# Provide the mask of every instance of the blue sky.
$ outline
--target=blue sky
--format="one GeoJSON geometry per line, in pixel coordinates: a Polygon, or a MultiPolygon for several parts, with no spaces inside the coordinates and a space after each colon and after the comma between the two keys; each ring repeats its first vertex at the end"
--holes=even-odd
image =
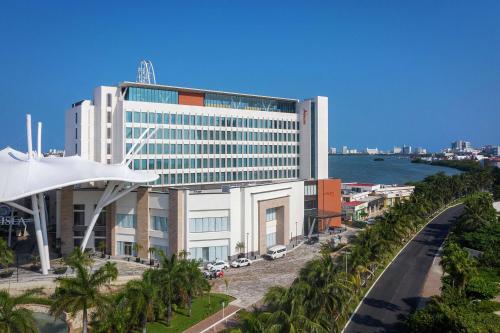
{"type": "Polygon", "coordinates": [[[0,148],[8,145],[25,150],[25,113],[31,113],[34,119],[44,121],[44,148],[64,148],[64,113],[71,103],[90,96],[96,85],[112,85],[124,80],[134,80],[137,64],[142,59],[151,59],[154,64],[158,83],[298,98],[324,95],[329,97],[329,141],[332,146],[376,147],[384,149],[404,143],[438,150],[456,139],[468,139],[476,146],[491,143],[500,145],[500,1],[490,1],[195,1],[161,2],[117,1],[4,1],[0,6],[0,26],[2,33],[0,53],[0,113],[2,121],[0,148]]]}

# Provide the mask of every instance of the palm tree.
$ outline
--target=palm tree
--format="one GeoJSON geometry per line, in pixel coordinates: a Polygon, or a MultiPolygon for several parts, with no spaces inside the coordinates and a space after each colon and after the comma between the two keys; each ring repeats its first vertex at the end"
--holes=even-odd
{"type": "Polygon", "coordinates": [[[65,312],[69,312],[74,317],[78,311],[83,311],[83,333],[88,333],[88,309],[97,305],[101,305],[110,301],[107,297],[101,293],[101,288],[117,278],[118,272],[115,264],[111,263],[103,266],[93,272],[91,268],[85,265],[86,259],[72,260],[71,263],[75,269],[76,277],[61,277],[56,280],[58,285],[54,294],[54,301],[50,309],[51,314],[58,317],[65,312]]]}
{"type": "Polygon", "coordinates": [[[161,269],[157,271],[159,272],[159,276],[160,294],[164,304],[166,305],[167,316],[167,324],[169,324],[172,317],[172,305],[174,301],[176,287],[179,286],[181,278],[181,266],[177,258],[176,254],[172,254],[170,258],[165,255],[161,253],[161,258],[160,263],[161,269]]]}
{"type": "Polygon", "coordinates": [[[142,279],[129,281],[126,286],[124,294],[127,300],[128,306],[132,309],[131,314],[131,321],[139,323],[144,333],[146,332],[146,326],[148,321],[155,321],[155,313],[154,309],[155,303],[160,304],[162,302],[158,302],[160,289],[157,279],[158,271],[150,269],[144,272],[142,279]]]}
{"type": "Polygon", "coordinates": [[[92,319],[92,332],[97,333],[125,333],[129,332],[131,327],[130,320],[131,309],[128,307],[127,300],[125,297],[125,293],[119,293],[111,298],[108,302],[105,302],[96,306],[96,310],[93,314],[92,319]]]}
{"type": "Polygon", "coordinates": [[[183,281],[182,285],[183,285],[182,289],[185,295],[188,308],[188,316],[191,317],[192,311],[192,301],[194,297],[202,295],[205,291],[210,291],[210,286],[208,282],[204,277],[202,273],[199,268],[199,262],[195,260],[182,260],[181,264],[182,266],[182,277],[183,281]]]}
{"type": "Polygon", "coordinates": [[[236,243],[235,248],[240,254],[241,255],[245,249],[245,243],[241,241],[240,241],[236,243]]]}
{"type": "Polygon", "coordinates": [[[13,252],[9,247],[6,241],[2,238],[0,238],[0,266],[5,267],[12,263],[14,259],[13,252]]]}
{"type": "Polygon", "coordinates": [[[467,252],[460,247],[457,243],[453,242],[448,242],[444,249],[443,254],[442,262],[441,263],[445,272],[449,274],[450,277],[455,288],[457,288],[461,293],[465,288],[466,284],[475,273],[476,271],[475,264],[474,260],[470,259],[467,252]]]}
{"type": "Polygon", "coordinates": [[[29,298],[38,291],[36,290],[31,290],[15,297],[11,296],[6,290],[0,290],[0,332],[11,333],[34,333],[39,332],[34,319],[33,314],[30,310],[19,307],[19,305],[29,303],[29,298]]]}
{"type": "Polygon", "coordinates": [[[65,260],[68,265],[74,268],[77,264],[81,265],[85,267],[88,267],[92,265],[94,261],[93,260],[89,254],[83,251],[78,247],[76,247],[72,252],[65,260]]]}

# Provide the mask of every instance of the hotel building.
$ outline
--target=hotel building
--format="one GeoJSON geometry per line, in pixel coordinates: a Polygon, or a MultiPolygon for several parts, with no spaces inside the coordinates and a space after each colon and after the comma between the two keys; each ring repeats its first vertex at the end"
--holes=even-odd
{"type": "MultiPolygon", "coordinates": [[[[159,175],[158,181],[147,187],[141,187],[106,207],[93,231],[88,247],[96,247],[101,243],[106,244],[106,251],[113,256],[138,255],[143,258],[149,257],[149,248],[157,248],[169,253],[188,251],[192,257],[205,261],[232,258],[243,252],[252,257],[263,254],[269,246],[280,244],[287,245],[304,233],[304,180],[328,178],[328,98],[319,96],[303,100],[129,82],[125,82],[113,87],[101,86],[95,88],[92,100],[83,100],[74,104],[66,113],[65,132],[66,155],[77,155],[106,164],[121,163],[133,145],[137,143],[145,131],[152,133],[128,167],[136,170],[145,170],[159,175]]],[[[61,241],[62,254],[68,253],[80,243],[102,189],[97,186],[90,188],[64,188],[57,193],[57,236],[61,241]]]]}

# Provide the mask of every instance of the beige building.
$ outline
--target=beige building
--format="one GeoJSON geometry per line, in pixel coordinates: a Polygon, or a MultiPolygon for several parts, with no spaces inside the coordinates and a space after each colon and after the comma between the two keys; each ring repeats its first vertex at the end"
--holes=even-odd
{"type": "MultiPolygon", "coordinates": [[[[137,256],[148,259],[150,247],[169,253],[188,251],[191,257],[205,261],[233,258],[243,251],[252,257],[265,253],[268,247],[279,244],[288,245],[291,239],[303,236],[304,182],[293,181],[231,187],[227,186],[205,190],[196,190],[185,188],[169,188],[165,190],[149,187],[141,187],[121,198],[111,205],[105,208],[98,220],[87,247],[100,249],[100,245],[105,245],[107,253],[113,256],[137,256]],[[244,250],[235,248],[238,241],[246,245],[244,250]]],[[[102,191],[98,189],[80,189],[64,188],[58,195],[57,213],[58,237],[61,241],[61,252],[66,255],[76,246],[80,245],[98,199],[102,191]]]]}

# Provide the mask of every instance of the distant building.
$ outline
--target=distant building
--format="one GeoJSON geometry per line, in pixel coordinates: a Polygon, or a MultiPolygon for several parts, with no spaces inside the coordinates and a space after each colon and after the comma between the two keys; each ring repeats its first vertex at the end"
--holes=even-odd
{"type": "Polygon", "coordinates": [[[348,151],[348,147],[347,146],[343,146],[342,149],[342,154],[348,154],[349,152],[348,151]]]}
{"type": "Polygon", "coordinates": [[[333,147],[332,146],[329,150],[329,154],[331,155],[335,155],[337,153],[337,149],[333,147]]]}
{"type": "Polygon", "coordinates": [[[358,221],[363,219],[368,215],[367,211],[368,205],[368,203],[363,201],[353,201],[349,202],[343,202],[342,205],[342,212],[344,216],[345,219],[351,221],[358,221]]]}
{"type": "Polygon", "coordinates": [[[379,153],[378,148],[366,148],[366,153],[370,155],[374,155],[379,153]]]}
{"type": "Polygon", "coordinates": [[[401,153],[405,155],[408,155],[412,153],[412,147],[407,145],[403,145],[401,153]]]}
{"type": "Polygon", "coordinates": [[[486,145],[488,146],[483,147],[482,150],[483,153],[494,156],[500,156],[500,146],[486,145]]]}
{"type": "Polygon", "coordinates": [[[401,154],[402,150],[401,147],[394,147],[392,151],[393,154],[401,154]]]}
{"type": "Polygon", "coordinates": [[[427,154],[427,150],[426,149],[421,147],[417,147],[415,150],[415,154],[421,155],[426,154],[427,154]]]}
{"type": "Polygon", "coordinates": [[[462,140],[457,140],[459,141],[452,142],[451,145],[451,150],[454,152],[469,152],[472,150],[472,146],[470,142],[462,140]]]}

